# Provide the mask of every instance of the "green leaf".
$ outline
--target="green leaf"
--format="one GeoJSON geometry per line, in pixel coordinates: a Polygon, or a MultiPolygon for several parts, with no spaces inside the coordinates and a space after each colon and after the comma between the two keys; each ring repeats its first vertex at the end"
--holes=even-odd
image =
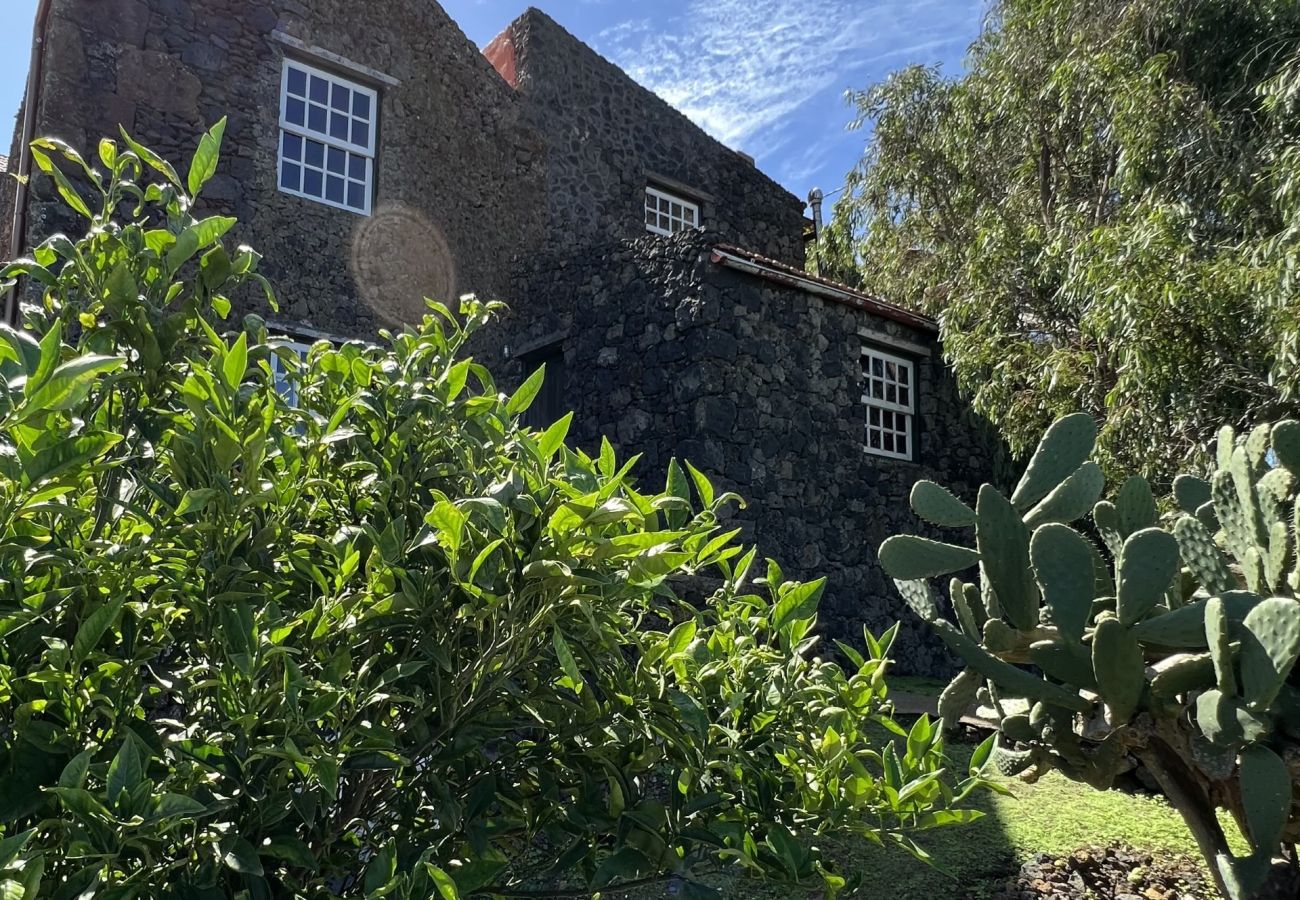
{"type": "Polygon", "coordinates": [[[26,399],[25,405],[31,412],[68,409],[80,403],[100,376],[123,368],[126,364],[124,357],[90,354],[72,359],[59,365],[42,385],[26,399]]]}
{"type": "Polygon", "coordinates": [[[172,818],[177,817],[192,818],[207,813],[208,809],[205,805],[190,797],[174,793],[165,793],[159,797],[154,815],[159,818],[172,818]]]}
{"type": "Polygon", "coordinates": [[[179,176],[173,166],[153,151],[131,138],[124,128],[120,128],[120,133],[127,146],[148,165],[164,176],[172,185],[179,190],[182,186],[179,176]]]}
{"type": "Polygon", "coordinates": [[[247,335],[242,331],[227,353],[223,363],[223,376],[226,384],[231,391],[236,390],[241,383],[247,370],[248,358],[247,335]]]}
{"type": "Polygon", "coordinates": [[[116,621],[127,599],[125,596],[119,596],[102,604],[82,622],[77,632],[73,646],[73,657],[78,663],[86,660],[107,632],[116,621]]]}
{"type": "Polygon", "coordinates": [[[90,764],[94,754],[93,750],[85,750],[80,753],[65,766],[58,783],[60,787],[75,789],[84,788],[90,764]]]}
{"type": "Polygon", "coordinates": [[[216,172],[227,119],[223,117],[202,137],[188,172],[187,185],[191,197],[197,197],[203,187],[216,172]]]}
{"type": "Polygon", "coordinates": [[[793,586],[782,585],[781,596],[774,609],[772,626],[775,631],[782,631],[793,622],[812,619],[826,584],[826,577],[814,581],[793,586]]]}
{"type": "Polygon", "coordinates": [[[442,900],[461,900],[455,881],[442,869],[431,863],[425,863],[425,870],[436,886],[442,900]]]}
{"type": "Polygon", "coordinates": [[[144,780],[144,769],[135,740],[128,736],[123,741],[116,756],[108,768],[106,789],[109,801],[116,807],[124,793],[129,794],[144,780]]]}
{"type": "Polygon", "coordinates": [[[176,508],[175,514],[179,517],[190,513],[204,510],[212,500],[216,498],[218,491],[214,488],[195,488],[187,491],[176,508]]]}
{"type": "Polygon", "coordinates": [[[67,205],[72,209],[87,219],[93,220],[94,216],[89,207],[63,171],[59,168],[39,146],[42,142],[38,141],[33,144],[31,150],[32,158],[38,168],[49,176],[55,183],[56,189],[67,205]]]}
{"type": "Polygon", "coordinates": [[[543,384],[545,376],[545,365],[542,365],[528,377],[508,401],[506,407],[507,414],[511,416],[518,416],[528,409],[539,392],[543,384]]]}
{"type": "Polygon", "coordinates": [[[576,693],[581,693],[585,685],[582,675],[575,658],[567,642],[559,630],[555,629],[553,633],[553,644],[557,658],[566,676],[564,683],[576,693]]]}
{"type": "Polygon", "coordinates": [[[539,442],[539,448],[543,459],[549,461],[564,443],[571,426],[574,415],[571,411],[549,426],[543,434],[539,442]]]}
{"type": "Polygon", "coordinates": [[[246,875],[263,876],[264,870],[260,857],[251,844],[243,838],[235,837],[228,845],[222,858],[224,864],[232,870],[246,875]]]}
{"type": "Polygon", "coordinates": [[[0,840],[0,870],[6,869],[18,856],[27,844],[36,833],[36,829],[31,829],[0,840]]]}

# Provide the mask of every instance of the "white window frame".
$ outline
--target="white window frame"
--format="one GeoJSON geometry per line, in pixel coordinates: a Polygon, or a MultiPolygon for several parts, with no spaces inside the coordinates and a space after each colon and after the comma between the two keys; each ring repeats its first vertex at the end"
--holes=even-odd
{"type": "MultiPolygon", "coordinates": [[[[663,228],[657,224],[645,223],[646,230],[653,234],[669,237],[684,230],[695,229],[701,227],[700,208],[699,203],[651,184],[646,184],[645,195],[642,211],[643,221],[649,209],[649,201],[653,199],[657,202],[664,201],[678,205],[684,210],[690,210],[693,217],[693,222],[687,223],[684,216],[674,216],[669,213],[669,219],[681,222],[682,226],[678,231],[663,228]]],[[[663,215],[662,212],[657,211],[657,215],[663,215]]]]}
{"type": "MultiPolygon", "coordinates": [[[[281,393],[290,407],[299,406],[299,393],[298,386],[295,382],[298,373],[289,370],[278,352],[272,352],[270,360],[272,374],[277,391],[281,393]]],[[[296,354],[301,362],[305,363],[312,346],[311,344],[296,340],[289,336],[272,336],[271,343],[273,350],[288,348],[296,354]]]]}
{"type": "MultiPolygon", "coordinates": [[[[280,130],[277,136],[277,164],[275,174],[276,187],[281,193],[302,198],[360,215],[369,216],[372,212],[375,183],[374,177],[377,134],[379,123],[379,96],[377,91],[358,82],[290,57],[283,59],[280,93],[280,130]],[[346,201],[340,202],[283,186],[284,136],[286,132],[307,140],[312,140],[325,145],[327,149],[332,147],[365,158],[366,166],[364,185],[364,209],[349,205],[346,201]],[[286,115],[289,96],[289,77],[290,67],[305,71],[309,79],[313,76],[323,79],[332,87],[336,84],[369,98],[371,115],[368,125],[368,143],[362,144],[333,137],[327,131],[321,132],[310,128],[306,123],[299,125],[289,122],[286,115]]],[[[307,169],[302,160],[291,160],[295,164],[307,169]]],[[[350,178],[345,175],[345,186],[350,178]]],[[[354,118],[349,111],[349,119],[354,118]]]]}
{"type": "Polygon", "coordinates": [[[862,401],[866,410],[864,438],[864,450],[871,455],[908,461],[915,460],[916,442],[916,398],[917,394],[916,369],[913,361],[881,349],[875,345],[863,342],[861,349],[863,380],[862,401]],[[873,397],[872,380],[880,380],[887,389],[892,382],[896,392],[901,387],[906,387],[908,403],[892,402],[883,397],[873,397]],[[884,366],[893,365],[906,372],[906,385],[896,376],[891,380],[887,374],[877,379],[871,373],[871,362],[878,358],[884,366]],[[878,426],[871,425],[871,413],[872,409],[890,413],[895,420],[902,416],[903,428],[885,428],[883,422],[878,426]],[[907,452],[884,449],[884,434],[901,435],[906,438],[907,452]],[[881,433],[881,447],[873,448],[870,443],[872,429],[881,433]]]}

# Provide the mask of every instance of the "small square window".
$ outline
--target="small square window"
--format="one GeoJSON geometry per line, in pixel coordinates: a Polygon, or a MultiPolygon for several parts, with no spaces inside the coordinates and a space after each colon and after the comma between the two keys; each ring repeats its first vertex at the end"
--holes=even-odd
{"type": "Polygon", "coordinates": [[[696,227],[699,220],[699,210],[697,204],[683,197],[673,195],[659,188],[646,186],[646,227],[649,232],[665,236],[670,236],[684,230],[696,227]]]}
{"type": "Polygon", "coordinates": [[[282,191],[367,215],[371,207],[377,93],[372,89],[303,63],[285,60],[282,79],[279,186],[282,191]]]}
{"type": "Polygon", "coordinates": [[[863,345],[862,350],[863,390],[862,399],[867,408],[865,446],[867,452],[877,455],[906,460],[912,459],[915,412],[913,384],[913,362],[882,351],[873,346],[863,345]]]}

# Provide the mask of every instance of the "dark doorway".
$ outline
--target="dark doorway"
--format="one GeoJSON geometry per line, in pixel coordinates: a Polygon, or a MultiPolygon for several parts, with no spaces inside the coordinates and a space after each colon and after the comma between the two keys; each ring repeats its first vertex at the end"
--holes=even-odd
{"type": "Polygon", "coordinates": [[[545,429],[571,410],[566,400],[566,369],[563,342],[555,342],[524,354],[521,358],[525,378],[531,375],[544,365],[546,371],[541,389],[522,419],[523,425],[535,429],[545,429]]]}

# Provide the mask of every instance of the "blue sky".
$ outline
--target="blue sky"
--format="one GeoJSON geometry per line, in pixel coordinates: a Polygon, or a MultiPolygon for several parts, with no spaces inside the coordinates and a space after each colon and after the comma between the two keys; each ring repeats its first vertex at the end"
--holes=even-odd
{"type": "MultiPolygon", "coordinates": [[[[852,113],[842,98],[847,88],[863,87],[910,63],[941,63],[947,72],[958,72],[965,49],[978,33],[987,4],[983,0],[612,0],[532,0],[556,20],[668,100],[727,145],[753,155],[762,169],[803,198],[814,185],[833,191],[861,154],[863,137],[845,132],[852,113]]],[[[35,0],[2,0],[6,10],[0,35],[0,116],[17,111],[25,80],[35,0]]],[[[524,0],[441,0],[469,37],[482,46],[530,4],[524,0]]]]}

